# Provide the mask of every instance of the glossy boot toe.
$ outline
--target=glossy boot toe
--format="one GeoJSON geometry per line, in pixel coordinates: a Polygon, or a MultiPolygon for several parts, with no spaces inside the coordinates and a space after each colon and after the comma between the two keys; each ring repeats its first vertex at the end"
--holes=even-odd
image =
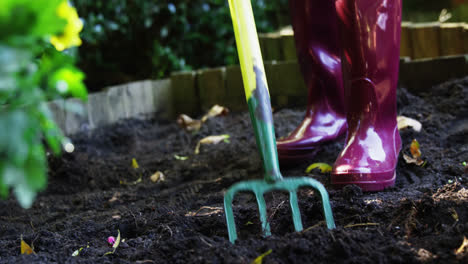
{"type": "Polygon", "coordinates": [[[355,184],[365,191],[379,191],[394,185],[396,177],[395,171],[401,144],[399,135],[396,124],[393,129],[389,127],[381,128],[377,128],[373,126],[366,126],[357,128],[357,129],[350,137],[347,144],[336,161],[332,170],[331,179],[332,184],[338,187],[342,187],[351,184],[355,184]]]}
{"type": "Polygon", "coordinates": [[[397,126],[396,117],[396,113],[388,115],[388,110],[392,113],[392,109],[380,109],[385,105],[383,101],[379,101],[376,91],[376,87],[373,83],[366,79],[352,81],[353,91],[360,95],[349,105],[348,126],[348,133],[345,146],[336,161],[332,170],[331,179],[332,184],[338,187],[342,187],[346,185],[353,184],[357,185],[365,191],[379,191],[394,185],[396,177],[395,170],[401,145],[401,141],[397,126]]]}

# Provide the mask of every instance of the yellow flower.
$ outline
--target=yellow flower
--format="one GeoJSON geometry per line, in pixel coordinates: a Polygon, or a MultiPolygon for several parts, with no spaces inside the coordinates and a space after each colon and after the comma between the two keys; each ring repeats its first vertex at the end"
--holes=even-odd
{"type": "Polygon", "coordinates": [[[58,6],[57,11],[57,15],[67,21],[67,23],[62,34],[57,36],[52,36],[50,41],[55,47],[59,52],[67,48],[74,46],[79,46],[82,42],[79,36],[79,32],[83,29],[83,23],[79,18],[75,8],[69,5],[67,0],[65,0],[58,6]]]}

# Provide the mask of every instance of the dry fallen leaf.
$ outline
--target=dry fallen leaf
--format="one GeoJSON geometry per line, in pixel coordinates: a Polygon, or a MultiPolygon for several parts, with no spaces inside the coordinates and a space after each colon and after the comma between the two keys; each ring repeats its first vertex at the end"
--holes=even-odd
{"type": "Polygon", "coordinates": [[[111,203],[117,201],[121,194],[120,192],[116,192],[111,198],[112,199],[107,200],[111,203]]]}
{"type": "Polygon", "coordinates": [[[80,248],[79,249],[74,251],[72,254],[73,257],[79,256],[79,254],[82,250],[83,248],[82,247],[80,248]]]}
{"type": "Polygon", "coordinates": [[[403,154],[403,157],[407,164],[411,164],[412,163],[418,165],[418,166],[422,166],[425,162],[423,160],[416,158],[411,157],[405,154],[403,154]]]}
{"type": "Polygon", "coordinates": [[[159,171],[155,172],[153,175],[152,174],[150,178],[152,182],[165,181],[165,177],[163,173],[159,171]]]}
{"type": "Polygon", "coordinates": [[[310,173],[313,169],[318,168],[322,173],[326,173],[331,172],[332,168],[329,164],[323,163],[314,163],[310,165],[309,165],[306,170],[305,172],[308,173],[310,173]]]}
{"type": "Polygon", "coordinates": [[[397,119],[398,126],[398,130],[401,130],[407,127],[409,127],[413,128],[416,132],[420,132],[422,127],[422,124],[418,121],[414,119],[408,117],[402,116],[398,116],[397,119]]]}
{"type": "Polygon", "coordinates": [[[458,222],[459,218],[457,211],[453,208],[449,208],[449,212],[451,213],[452,217],[456,222],[457,220],[458,222]]]}
{"type": "Polygon", "coordinates": [[[176,154],[175,153],[174,158],[178,160],[183,160],[181,161],[186,160],[190,157],[184,156],[180,156],[176,154]]]}
{"type": "Polygon", "coordinates": [[[208,112],[208,113],[203,116],[201,120],[203,123],[210,118],[222,115],[227,115],[229,112],[228,108],[218,105],[214,105],[208,112]]]}
{"type": "Polygon", "coordinates": [[[415,164],[419,166],[423,166],[425,163],[426,162],[421,159],[420,143],[415,139],[413,139],[410,146],[410,150],[412,157],[409,156],[405,154],[403,154],[403,157],[406,162],[406,163],[411,164],[411,163],[415,164]]]}
{"type": "Polygon", "coordinates": [[[468,240],[465,236],[462,243],[462,244],[455,252],[456,255],[458,255],[462,253],[463,253],[464,249],[468,246],[468,240]]]}
{"type": "Polygon", "coordinates": [[[419,142],[415,139],[412,140],[410,147],[410,151],[414,159],[415,158],[420,158],[421,156],[420,146],[419,142]]]}
{"type": "Polygon", "coordinates": [[[252,260],[251,264],[262,264],[263,258],[272,253],[272,250],[271,249],[269,250],[258,257],[253,261],[252,260]]]}
{"type": "Polygon", "coordinates": [[[199,154],[201,144],[217,144],[223,141],[227,143],[229,142],[228,139],[230,136],[226,134],[222,135],[209,136],[202,139],[198,142],[194,152],[195,154],[199,154]]]}
{"type": "Polygon", "coordinates": [[[25,254],[28,255],[34,253],[35,253],[33,249],[21,238],[21,254],[25,254]]]}
{"type": "Polygon", "coordinates": [[[139,166],[135,158],[132,158],[132,168],[137,169],[139,168],[139,166]]]}
{"type": "Polygon", "coordinates": [[[142,182],[142,177],[140,174],[140,176],[137,180],[130,182],[128,182],[124,180],[120,180],[120,184],[123,185],[135,185],[142,182]]]}
{"type": "Polygon", "coordinates": [[[179,115],[177,119],[177,124],[178,122],[179,126],[186,130],[186,131],[195,132],[199,131],[203,123],[207,121],[210,118],[222,115],[225,115],[229,113],[229,110],[225,107],[218,105],[214,105],[201,119],[201,120],[194,119],[184,114],[179,115]]]}
{"type": "Polygon", "coordinates": [[[423,248],[420,248],[417,252],[418,257],[417,258],[420,262],[424,263],[428,263],[429,262],[435,258],[434,254],[427,250],[423,248]]]}
{"type": "MultiPolygon", "coordinates": [[[[79,248],[80,249],[74,251],[72,254],[73,257],[79,256],[79,255],[84,248],[84,247],[83,247],[79,248]]],[[[89,243],[86,247],[87,248],[89,248],[89,243]]]]}
{"type": "Polygon", "coordinates": [[[182,114],[177,118],[177,122],[179,126],[188,131],[196,131],[200,130],[202,123],[202,121],[194,119],[184,114],[182,114]]]}

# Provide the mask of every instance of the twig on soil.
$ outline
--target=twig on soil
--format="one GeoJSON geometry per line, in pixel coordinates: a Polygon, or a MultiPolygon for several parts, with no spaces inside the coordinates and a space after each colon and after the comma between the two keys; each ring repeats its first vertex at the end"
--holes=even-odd
{"type": "Polygon", "coordinates": [[[133,217],[134,219],[136,229],[137,227],[138,229],[138,225],[136,217],[134,213],[128,208],[126,208],[133,217]]]}
{"type": "MultiPolygon", "coordinates": [[[[166,224],[161,224],[160,226],[169,231],[170,237],[174,236],[173,235],[173,232],[171,228],[166,224]]],[[[156,242],[159,242],[162,238],[163,236],[161,231],[159,235],[159,236],[156,242]]]]}
{"type": "Polygon", "coordinates": [[[152,260],[141,260],[139,261],[134,262],[138,264],[147,263],[156,263],[152,260]]]}
{"type": "Polygon", "coordinates": [[[330,236],[331,235],[333,242],[336,242],[336,240],[333,234],[333,232],[329,232],[330,236]]]}
{"type": "Polygon", "coordinates": [[[172,229],[167,225],[165,224],[161,225],[166,228],[169,232],[170,233],[170,237],[174,236],[173,235],[172,229]]]}
{"type": "Polygon", "coordinates": [[[343,227],[346,228],[356,227],[365,226],[377,226],[381,224],[378,223],[359,223],[355,224],[349,224],[343,227]]]}
{"type": "Polygon", "coordinates": [[[202,215],[200,216],[205,216],[210,215],[216,213],[222,212],[222,208],[220,207],[203,206],[195,212],[189,212],[184,216],[196,216],[203,210],[208,209],[213,211],[209,211],[209,212],[202,215]]]}
{"type": "Polygon", "coordinates": [[[200,237],[200,240],[204,243],[210,247],[213,247],[213,245],[209,243],[202,237],[200,237]]]}
{"type": "Polygon", "coordinates": [[[381,231],[380,229],[376,229],[379,234],[383,237],[384,237],[384,235],[381,231]]]}
{"type": "Polygon", "coordinates": [[[416,229],[417,225],[419,223],[416,218],[417,213],[417,209],[415,204],[413,202],[413,205],[409,214],[409,216],[406,222],[405,221],[406,236],[409,237],[414,229],[416,229]]]}
{"type": "Polygon", "coordinates": [[[350,219],[357,217],[358,218],[357,221],[362,222],[362,216],[358,214],[354,214],[356,215],[353,215],[341,218],[342,219],[338,219],[335,221],[343,223],[345,220],[350,219]]]}
{"type": "Polygon", "coordinates": [[[309,231],[322,225],[325,224],[325,221],[321,221],[316,224],[303,230],[303,231],[300,232],[303,233],[304,233],[309,231]]]}
{"type": "Polygon", "coordinates": [[[282,202],[277,205],[272,213],[268,218],[268,222],[270,221],[279,209],[285,202],[284,199],[282,202]]]}
{"type": "MultiPolygon", "coordinates": [[[[325,224],[327,222],[323,221],[321,221],[316,224],[312,226],[307,228],[300,232],[303,233],[309,231],[312,229],[313,229],[325,224]]],[[[340,222],[344,220],[356,217],[358,217],[360,221],[361,220],[361,216],[357,214],[355,215],[354,215],[342,218],[339,220],[340,222]]]]}

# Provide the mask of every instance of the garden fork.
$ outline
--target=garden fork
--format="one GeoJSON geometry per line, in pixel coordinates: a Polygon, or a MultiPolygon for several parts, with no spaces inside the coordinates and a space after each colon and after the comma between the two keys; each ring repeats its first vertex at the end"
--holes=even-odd
{"type": "Polygon", "coordinates": [[[224,197],[224,206],[230,242],[234,243],[237,238],[236,228],[233,214],[232,203],[235,194],[240,191],[250,191],[254,193],[259,207],[259,212],[264,236],[271,235],[270,226],[267,219],[266,205],[263,195],[267,192],[274,190],[288,191],[294,226],[296,231],[303,230],[301,217],[297,199],[297,188],[305,186],[313,187],[318,190],[322,199],[322,204],[328,229],[336,228],[334,221],[327,191],[321,183],[311,178],[305,177],[283,178],[280,172],[276,144],[270,100],[259,43],[258,39],[250,0],[229,0],[230,11],[233,24],[241,68],[245,92],[250,115],[254,130],[257,144],[263,164],[264,172],[264,180],[252,180],[239,182],[228,189],[224,197]]]}

